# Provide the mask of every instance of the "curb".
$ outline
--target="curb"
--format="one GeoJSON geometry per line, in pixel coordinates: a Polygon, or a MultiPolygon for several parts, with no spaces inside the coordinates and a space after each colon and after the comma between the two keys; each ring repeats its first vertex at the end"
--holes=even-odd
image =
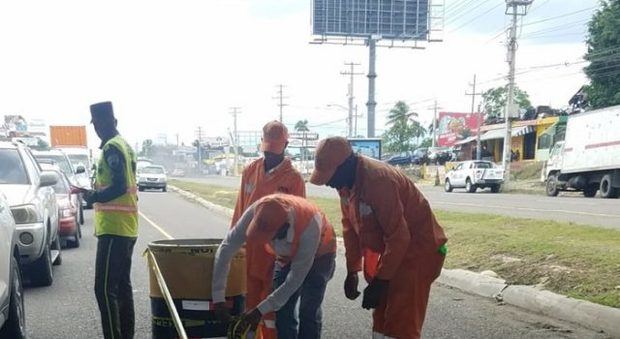
{"type": "MultiPolygon", "coordinates": [[[[443,269],[441,275],[436,282],[440,284],[455,288],[471,294],[493,299],[533,312],[541,314],[557,319],[577,324],[595,331],[602,331],[612,337],[620,337],[620,309],[600,305],[590,302],[571,298],[530,286],[516,285],[510,285],[504,280],[461,269],[443,269]]],[[[168,185],[169,189],[188,199],[196,202],[208,209],[232,218],[233,210],[210,202],[190,192],[168,185]]],[[[341,236],[338,240],[340,245],[341,236]]]]}

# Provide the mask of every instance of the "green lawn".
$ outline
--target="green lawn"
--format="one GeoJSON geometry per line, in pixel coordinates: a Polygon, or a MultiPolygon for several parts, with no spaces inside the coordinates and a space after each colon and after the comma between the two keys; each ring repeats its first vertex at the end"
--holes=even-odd
{"type": "MultiPolygon", "coordinates": [[[[564,222],[544,221],[482,214],[459,213],[436,210],[436,215],[448,234],[449,240],[449,252],[446,263],[446,268],[460,268],[476,271],[492,270],[512,284],[541,285],[548,290],[573,297],[620,308],[620,231],[610,230],[564,222]]],[[[172,185],[191,191],[214,203],[233,208],[236,196],[236,190],[215,186],[177,181],[170,181],[172,185]]],[[[340,235],[341,234],[340,211],[339,202],[334,199],[310,197],[323,210],[340,235]]]]}

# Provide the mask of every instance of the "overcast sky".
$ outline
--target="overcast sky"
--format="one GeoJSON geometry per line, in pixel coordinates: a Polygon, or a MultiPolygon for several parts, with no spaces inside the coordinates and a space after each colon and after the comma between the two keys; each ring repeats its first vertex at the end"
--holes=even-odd
{"type": "MultiPolygon", "coordinates": [[[[133,143],[165,133],[173,140],[178,132],[182,141],[191,142],[196,128],[201,125],[209,136],[225,135],[232,124],[229,107],[240,106],[239,130],[258,130],[266,121],[278,118],[276,84],[285,83],[284,121],[291,126],[300,119],[307,119],[323,135],[345,133],[346,112],[338,107],[326,108],[331,103],[346,105],[348,79],[340,74],[348,60],[361,63],[360,71],[367,73],[368,49],[363,47],[323,45],[311,45],[311,2],[307,0],[180,0],[35,1],[22,0],[0,2],[0,114],[21,114],[29,118],[44,118],[50,124],[87,124],[89,120],[88,106],[96,101],[110,100],[114,103],[121,133],[133,143]]],[[[398,100],[408,101],[426,123],[431,121],[433,98],[445,111],[470,111],[472,99],[464,95],[474,74],[478,75],[480,91],[506,83],[502,78],[507,72],[504,29],[509,21],[505,14],[504,0],[446,0],[446,16],[443,42],[428,44],[424,50],[382,48],[377,50],[377,129],[382,131],[387,111],[398,100]]],[[[586,51],[584,42],[587,22],[594,10],[598,0],[535,0],[530,12],[522,21],[517,59],[518,85],[529,93],[534,105],[566,106],[568,99],[587,80],[582,72],[583,63],[577,63],[586,51]],[[568,66],[536,68],[564,63],[568,66]]],[[[367,77],[357,76],[355,86],[356,103],[365,117],[367,93],[367,77]]],[[[364,119],[358,123],[363,134],[365,123],[364,119]]]]}

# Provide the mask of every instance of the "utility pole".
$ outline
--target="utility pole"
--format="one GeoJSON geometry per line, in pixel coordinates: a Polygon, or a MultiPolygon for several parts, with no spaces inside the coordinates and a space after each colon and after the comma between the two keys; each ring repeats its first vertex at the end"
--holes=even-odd
{"type": "Polygon", "coordinates": [[[202,134],[202,129],[199,125],[196,132],[197,136],[197,140],[198,166],[198,172],[200,176],[202,173],[202,152],[201,148],[202,134]]]}
{"type": "Polygon", "coordinates": [[[527,15],[528,7],[532,4],[533,0],[506,0],[506,9],[505,14],[512,16],[512,24],[510,28],[508,43],[508,60],[509,68],[507,101],[505,111],[505,132],[503,162],[505,173],[504,183],[505,187],[509,187],[510,175],[511,153],[511,148],[512,144],[511,139],[511,119],[514,112],[514,99],[515,77],[517,42],[517,33],[518,17],[527,15]]]}
{"type": "Polygon", "coordinates": [[[434,103],[434,111],[433,126],[433,130],[432,147],[436,147],[437,143],[437,121],[438,107],[437,100],[435,100],[434,103]]]}
{"type": "Polygon", "coordinates": [[[341,75],[350,75],[350,80],[348,88],[348,137],[353,137],[353,118],[354,86],[354,75],[363,75],[363,73],[355,73],[355,66],[360,66],[359,63],[350,62],[345,64],[345,66],[349,66],[351,70],[341,72],[341,75]]]}
{"type": "Polygon", "coordinates": [[[230,108],[231,112],[230,113],[233,117],[233,142],[234,154],[233,171],[233,175],[237,176],[238,174],[238,139],[239,139],[237,127],[237,116],[241,113],[240,111],[240,107],[232,107],[230,108]]]}
{"type": "Polygon", "coordinates": [[[289,105],[284,103],[284,99],[288,99],[288,97],[283,96],[283,88],[286,87],[282,84],[278,84],[280,85],[277,85],[278,90],[277,93],[277,97],[272,98],[278,100],[279,112],[279,121],[283,123],[283,107],[288,106],[289,105]]]}
{"type": "MultiPolygon", "coordinates": [[[[480,112],[478,112],[477,115],[477,136],[476,141],[477,139],[476,154],[476,160],[481,160],[481,148],[480,131],[481,123],[480,112]]],[[[483,94],[481,93],[477,93],[476,90],[476,74],[474,74],[473,83],[469,85],[472,86],[472,93],[467,93],[467,92],[464,94],[472,97],[471,112],[472,116],[475,112],[475,100],[476,96],[481,95],[483,94]]]]}
{"type": "Polygon", "coordinates": [[[375,80],[377,76],[375,69],[376,59],[376,40],[373,36],[368,39],[369,53],[369,72],[367,76],[369,80],[367,110],[368,108],[367,125],[367,138],[375,138],[375,110],[376,106],[375,95],[375,80]]]}
{"type": "Polygon", "coordinates": [[[358,107],[356,103],[355,107],[354,124],[354,133],[353,137],[357,137],[358,135],[358,118],[362,116],[358,114],[358,107]]]}

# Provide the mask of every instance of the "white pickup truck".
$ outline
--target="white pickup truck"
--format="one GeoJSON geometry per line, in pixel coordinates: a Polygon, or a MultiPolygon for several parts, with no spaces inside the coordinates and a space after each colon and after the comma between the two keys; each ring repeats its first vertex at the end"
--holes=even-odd
{"type": "Polygon", "coordinates": [[[549,159],[543,169],[542,179],[546,184],[546,191],[548,196],[557,196],[560,191],[582,191],[585,197],[594,197],[599,190],[602,198],[618,198],[620,194],[620,132],[620,105],[578,114],[568,117],[565,141],[556,143],[551,151],[549,159]]]}
{"type": "Polygon", "coordinates": [[[499,193],[503,184],[504,172],[503,168],[497,166],[493,163],[489,161],[466,161],[457,164],[454,169],[450,170],[446,175],[445,184],[445,192],[452,192],[454,188],[463,188],[470,193],[474,193],[479,188],[491,188],[492,193],[499,193]]]}

